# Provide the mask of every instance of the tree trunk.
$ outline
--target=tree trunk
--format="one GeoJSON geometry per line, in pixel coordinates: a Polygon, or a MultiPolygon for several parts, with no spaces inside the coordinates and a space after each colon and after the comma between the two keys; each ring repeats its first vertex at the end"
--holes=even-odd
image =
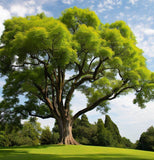
{"type": "Polygon", "coordinates": [[[72,131],[72,127],[71,120],[65,119],[66,120],[62,119],[64,120],[58,120],[59,129],[60,133],[60,143],[58,144],[73,145],[79,145],[79,143],[73,138],[72,131]]]}

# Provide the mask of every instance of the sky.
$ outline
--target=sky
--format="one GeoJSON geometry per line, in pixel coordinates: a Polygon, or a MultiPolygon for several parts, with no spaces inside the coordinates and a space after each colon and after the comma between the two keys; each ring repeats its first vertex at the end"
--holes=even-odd
{"type": "MultiPolygon", "coordinates": [[[[154,71],[154,0],[0,0],[0,36],[4,29],[3,22],[7,19],[9,19],[13,16],[21,16],[34,15],[38,13],[44,12],[48,16],[58,18],[61,14],[64,9],[69,8],[75,6],[82,8],[89,8],[94,11],[95,11],[98,16],[103,24],[108,23],[112,23],[118,20],[123,20],[130,26],[136,37],[138,43],[137,46],[142,49],[147,60],[147,67],[152,71],[154,71]]],[[[122,137],[124,136],[134,142],[139,139],[140,135],[145,131],[151,126],[154,125],[154,101],[146,104],[147,107],[144,109],[140,109],[136,104],[135,106],[132,102],[134,95],[132,93],[126,96],[122,96],[110,102],[110,110],[108,114],[111,118],[117,125],[119,129],[122,137]]],[[[80,92],[76,92],[74,97],[72,101],[72,110],[74,110],[73,114],[74,113],[86,105],[86,98],[80,92]]],[[[94,110],[87,113],[89,120],[92,123],[96,122],[98,118],[102,118],[104,120],[105,116],[94,110]]],[[[48,125],[52,127],[54,123],[54,119],[48,120],[39,120],[43,126],[48,125]]],[[[5,83],[4,78],[0,78],[0,100],[2,100],[2,88],[5,83]]]]}

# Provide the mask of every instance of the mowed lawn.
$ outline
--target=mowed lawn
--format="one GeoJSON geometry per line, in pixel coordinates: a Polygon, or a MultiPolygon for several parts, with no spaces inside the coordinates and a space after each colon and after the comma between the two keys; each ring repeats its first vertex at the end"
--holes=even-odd
{"type": "Polygon", "coordinates": [[[0,149],[0,160],[64,160],[62,159],[69,160],[154,160],[154,152],[142,151],[129,149],[125,149],[106,147],[86,146],[82,145],[74,146],[68,146],[54,145],[50,145],[48,146],[28,147],[27,147],[0,149]]]}

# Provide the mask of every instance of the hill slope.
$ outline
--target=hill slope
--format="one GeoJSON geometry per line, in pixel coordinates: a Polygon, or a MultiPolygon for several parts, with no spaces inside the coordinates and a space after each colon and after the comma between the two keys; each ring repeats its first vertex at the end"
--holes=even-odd
{"type": "Polygon", "coordinates": [[[52,145],[48,146],[28,147],[13,148],[5,149],[0,149],[0,160],[61,160],[65,159],[70,160],[154,160],[154,152],[141,151],[137,150],[125,149],[106,147],[86,146],[81,145],[75,146],[65,146],[55,145],[52,145]]]}

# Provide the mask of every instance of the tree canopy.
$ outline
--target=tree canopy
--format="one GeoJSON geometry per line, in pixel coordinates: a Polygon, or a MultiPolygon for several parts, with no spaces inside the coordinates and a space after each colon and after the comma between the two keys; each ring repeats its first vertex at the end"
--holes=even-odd
{"type": "Polygon", "coordinates": [[[66,126],[71,126],[76,118],[85,113],[95,108],[105,113],[109,108],[109,101],[114,99],[121,95],[124,95],[134,90],[136,97],[134,100],[141,108],[145,107],[145,103],[154,98],[154,73],[149,70],[146,65],[146,60],[143,55],[143,51],[136,46],[137,43],[134,35],[129,26],[123,21],[117,21],[111,24],[103,24],[95,13],[88,9],[82,9],[76,7],[67,9],[62,12],[62,16],[57,19],[40,14],[34,16],[20,17],[14,17],[4,22],[5,29],[1,38],[0,57],[0,70],[1,76],[6,76],[6,83],[3,88],[3,100],[0,105],[1,121],[6,117],[12,119],[16,117],[21,118],[25,118],[29,115],[43,118],[47,118],[51,117],[56,119],[61,130],[61,139],[62,143],[74,143],[72,137],[66,140],[64,137],[68,137],[64,133],[66,126]],[[83,106],[83,109],[71,116],[70,109],[72,96],[77,89],[87,96],[87,106],[83,106]],[[25,102],[22,101],[21,95],[25,97],[25,102]]]}

